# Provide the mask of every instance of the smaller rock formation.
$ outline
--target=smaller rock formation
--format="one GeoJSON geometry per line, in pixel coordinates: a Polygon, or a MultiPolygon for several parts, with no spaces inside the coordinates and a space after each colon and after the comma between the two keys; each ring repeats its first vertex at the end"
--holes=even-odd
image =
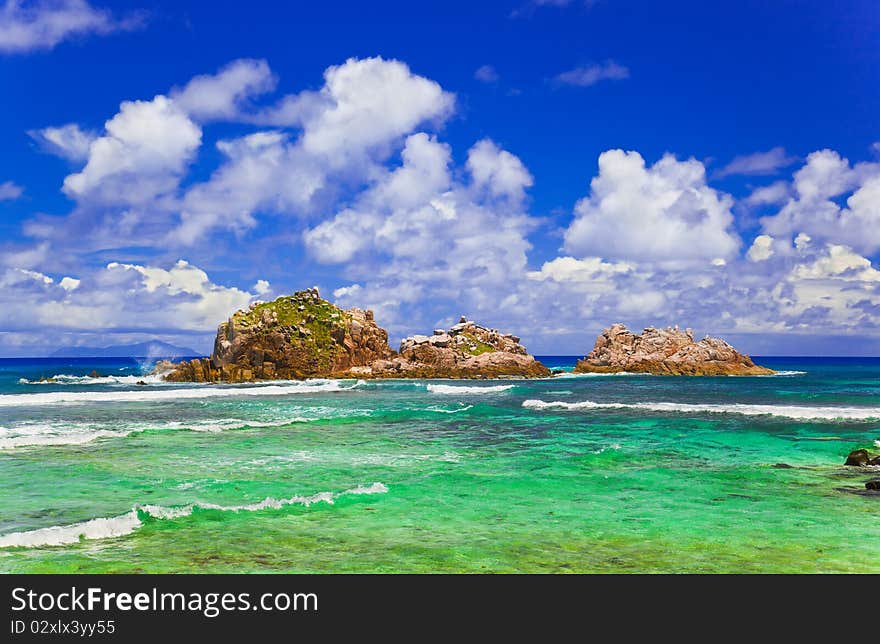
{"type": "Polygon", "coordinates": [[[775,373],[770,369],[755,365],[749,356],[740,353],[722,339],[707,337],[695,342],[692,330],[681,331],[678,327],[662,329],[648,327],[640,334],[634,334],[622,324],[614,324],[599,335],[592,351],[583,359],[578,361],[574,369],[576,373],[609,373],[622,372],[649,373],[659,375],[766,375],[775,373]]]}
{"type": "Polygon", "coordinates": [[[374,361],[369,367],[352,369],[352,373],[360,376],[416,378],[489,378],[509,376],[532,377],[544,377],[550,375],[550,371],[527,352],[519,337],[482,326],[462,316],[459,323],[447,330],[435,329],[432,335],[413,335],[401,341],[399,355],[393,358],[374,361]]]}
{"type": "Polygon", "coordinates": [[[858,449],[850,452],[848,455],[844,465],[849,466],[861,467],[864,466],[880,466],[880,455],[874,456],[864,449],[858,449]]]}
{"type": "Polygon", "coordinates": [[[868,480],[865,484],[865,488],[868,490],[880,490],[880,478],[877,478],[868,480]]]}

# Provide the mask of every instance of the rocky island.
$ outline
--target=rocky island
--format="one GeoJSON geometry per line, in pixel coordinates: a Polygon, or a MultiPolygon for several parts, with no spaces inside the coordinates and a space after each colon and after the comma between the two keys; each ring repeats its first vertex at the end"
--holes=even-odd
{"type": "Polygon", "coordinates": [[[367,367],[351,369],[353,373],[381,377],[429,378],[487,378],[509,376],[532,377],[545,377],[550,375],[550,370],[530,355],[520,341],[519,337],[488,328],[462,317],[458,323],[447,330],[437,328],[431,336],[417,335],[406,338],[401,343],[398,355],[390,359],[377,360],[367,367]]]}
{"type": "Polygon", "coordinates": [[[160,362],[155,372],[172,382],[241,382],[319,377],[487,378],[507,376],[538,377],[550,375],[550,371],[526,351],[518,337],[481,326],[464,318],[448,330],[436,330],[432,336],[412,336],[403,340],[398,353],[389,348],[387,331],[378,326],[371,311],[355,308],[344,310],[321,298],[317,289],[308,289],[268,302],[254,302],[248,309],[238,311],[218,326],[212,356],[178,363],[160,362]]]}
{"type": "Polygon", "coordinates": [[[680,331],[678,327],[662,329],[648,327],[640,334],[633,333],[622,324],[614,324],[599,335],[591,352],[576,364],[574,371],[578,373],[609,373],[622,372],[645,373],[660,375],[767,375],[776,373],[770,369],[756,365],[749,356],[740,353],[724,340],[710,337],[695,341],[691,330],[680,331]]]}
{"type": "Polygon", "coordinates": [[[219,324],[211,357],[193,360],[175,365],[161,363],[156,366],[168,381],[193,382],[244,382],[258,380],[291,379],[333,376],[393,355],[388,343],[388,333],[375,323],[372,312],[355,308],[344,310],[321,298],[317,289],[308,289],[268,302],[255,302],[246,310],[237,311],[226,322],[219,324]]]}

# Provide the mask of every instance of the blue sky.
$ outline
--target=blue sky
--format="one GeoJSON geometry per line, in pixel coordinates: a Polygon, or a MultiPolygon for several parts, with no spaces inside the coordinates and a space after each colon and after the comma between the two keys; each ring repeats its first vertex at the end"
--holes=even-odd
{"type": "Polygon", "coordinates": [[[279,3],[13,2],[0,0],[0,266],[0,355],[40,355],[62,344],[117,344],[157,337],[208,351],[216,323],[241,305],[313,285],[341,305],[371,307],[394,339],[451,323],[462,313],[521,335],[534,353],[585,353],[600,329],[618,320],[633,326],[676,324],[723,336],[755,354],[877,354],[880,349],[880,10],[876,2],[659,2],[624,0],[458,3],[279,3]]]}

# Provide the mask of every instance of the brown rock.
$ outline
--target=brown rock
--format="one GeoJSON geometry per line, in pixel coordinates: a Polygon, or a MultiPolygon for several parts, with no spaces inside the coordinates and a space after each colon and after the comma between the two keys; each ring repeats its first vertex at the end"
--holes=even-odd
{"type": "Polygon", "coordinates": [[[600,334],[590,354],[576,363],[575,372],[584,373],[592,372],[605,373],[623,372],[648,373],[659,375],[765,375],[775,373],[769,369],[755,365],[749,356],[739,353],[728,343],[718,338],[707,337],[695,343],[691,329],[680,331],[678,327],[663,329],[648,327],[640,334],[634,334],[622,324],[614,324],[600,334]]]}
{"type": "Polygon", "coordinates": [[[344,373],[357,366],[366,366],[378,359],[392,358],[393,352],[387,344],[387,332],[374,323],[372,312],[355,308],[345,311],[320,298],[316,289],[309,289],[268,302],[253,303],[247,310],[239,311],[219,325],[211,357],[189,361],[171,367],[161,363],[167,381],[205,382],[221,381],[236,382],[282,378],[287,379],[330,376],[344,373]]]}
{"type": "Polygon", "coordinates": [[[868,451],[864,449],[858,449],[850,452],[844,464],[847,466],[864,466],[869,464],[871,460],[871,457],[868,451]]]}
{"type": "Polygon", "coordinates": [[[377,377],[443,378],[493,378],[509,376],[528,377],[545,377],[550,375],[550,371],[527,352],[526,348],[520,344],[518,337],[482,326],[463,317],[459,322],[448,330],[436,329],[431,336],[421,335],[410,336],[401,342],[399,354],[396,358],[376,361],[371,366],[370,375],[377,377]]]}

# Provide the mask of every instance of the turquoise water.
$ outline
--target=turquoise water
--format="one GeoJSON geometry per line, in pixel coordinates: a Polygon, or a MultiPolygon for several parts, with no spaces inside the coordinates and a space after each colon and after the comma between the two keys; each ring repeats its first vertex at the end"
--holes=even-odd
{"type": "MultiPolygon", "coordinates": [[[[880,447],[880,359],[763,359],[758,361],[783,372],[773,377],[685,378],[619,375],[500,381],[309,381],[240,386],[135,384],[148,365],[132,360],[0,360],[0,572],[880,572],[880,497],[857,494],[874,473],[841,466],[850,449],[880,447]],[[80,377],[94,369],[105,376],[97,381],[80,377]],[[56,383],[34,384],[41,377],[60,376],[56,383]]],[[[544,358],[547,366],[571,368],[574,358],[544,358]]]]}

